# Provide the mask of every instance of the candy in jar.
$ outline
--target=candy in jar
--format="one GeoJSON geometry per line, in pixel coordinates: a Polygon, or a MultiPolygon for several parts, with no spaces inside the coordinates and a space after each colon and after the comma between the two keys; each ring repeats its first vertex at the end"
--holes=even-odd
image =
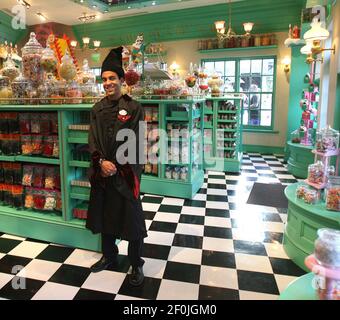
{"type": "Polygon", "coordinates": [[[72,104],[81,104],[82,102],[82,92],[79,86],[76,81],[72,81],[72,82],[68,84],[66,88],[65,95],[67,98],[71,98],[72,99],[67,99],[66,102],[72,104]]]}
{"type": "Polygon", "coordinates": [[[326,128],[322,129],[322,130],[317,132],[316,139],[316,147],[317,151],[322,152],[332,151],[337,149],[339,145],[339,132],[333,129],[329,126],[326,128]]]}
{"type": "Polygon", "coordinates": [[[338,211],[340,211],[340,177],[333,176],[329,176],[328,178],[328,182],[326,190],[326,206],[327,210],[338,211]]]}
{"type": "Polygon", "coordinates": [[[310,183],[321,184],[325,182],[325,169],[323,163],[320,161],[317,162],[317,163],[309,165],[308,168],[308,180],[310,183]]]}
{"type": "Polygon", "coordinates": [[[70,57],[67,52],[62,59],[62,62],[60,68],[60,76],[67,81],[70,81],[74,79],[75,78],[77,74],[77,70],[75,66],[71,57],[70,57]]]}
{"type": "Polygon", "coordinates": [[[18,77],[20,73],[18,68],[15,65],[13,61],[9,55],[8,57],[4,64],[4,68],[0,71],[2,75],[7,77],[12,81],[17,77],[18,77]]]}
{"type": "Polygon", "coordinates": [[[40,63],[43,70],[48,73],[53,73],[54,75],[57,71],[58,65],[58,61],[53,51],[50,47],[50,45],[47,40],[46,48],[43,50],[41,59],[40,63]]]}
{"type": "Polygon", "coordinates": [[[304,199],[305,203],[310,204],[316,204],[319,200],[319,194],[317,190],[308,190],[305,194],[304,199]]]}

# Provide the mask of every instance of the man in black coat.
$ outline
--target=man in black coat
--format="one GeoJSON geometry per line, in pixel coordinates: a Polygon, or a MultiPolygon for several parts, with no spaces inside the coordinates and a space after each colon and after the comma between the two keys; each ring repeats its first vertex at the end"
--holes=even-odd
{"type": "Polygon", "coordinates": [[[109,54],[103,63],[101,74],[106,95],[102,100],[95,104],[91,111],[89,139],[89,147],[92,157],[90,172],[91,192],[86,227],[94,233],[101,233],[102,239],[102,249],[103,255],[101,259],[91,267],[92,272],[98,272],[106,269],[111,265],[116,263],[118,252],[116,240],[121,239],[129,241],[128,250],[128,256],[133,270],[129,276],[130,285],[140,286],[144,280],[143,267],[144,261],[141,257],[144,239],[147,235],[143,211],[139,193],[139,189],[142,170],[139,157],[140,142],[139,135],[140,121],[144,121],[144,114],[142,106],[128,96],[121,93],[121,86],[124,79],[124,71],[122,67],[122,46],[111,50],[109,54]],[[127,141],[119,137],[124,129],[128,131],[127,141]]]}

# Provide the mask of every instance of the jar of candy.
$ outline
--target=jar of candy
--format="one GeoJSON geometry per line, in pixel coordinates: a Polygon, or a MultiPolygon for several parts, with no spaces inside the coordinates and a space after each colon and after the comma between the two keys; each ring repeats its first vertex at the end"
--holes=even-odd
{"type": "Polygon", "coordinates": [[[62,104],[64,100],[65,95],[66,83],[65,81],[61,81],[55,80],[51,89],[51,104],[62,104]]]}
{"type": "Polygon", "coordinates": [[[324,164],[320,161],[318,161],[314,164],[312,164],[308,166],[308,180],[310,183],[317,184],[321,184],[325,182],[325,169],[324,164]]]}
{"type": "Polygon", "coordinates": [[[167,166],[165,172],[165,177],[168,179],[172,179],[172,170],[170,166],[167,166]]]}
{"type": "Polygon", "coordinates": [[[91,71],[89,66],[88,61],[87,59],[84,59],[83,62],[82,70],[80,80],[81,80],[80,82],[84,84],[91,83],[89,84],[93,84],[96,82],[96,78],[95,74],[91,71]]]}
{"type": "Polygon", "coordinates": [[[18,75],[19,77],[19,70],[15,65],[10,55],[8,55],[8,57],[4,64],[4,66],[2,70],[1,71],[1,75],[8,77],[12,82],[18,75]]]}
{"type": "Polygon", "coordinates": [[[314,253],[316,258],[318,262],[328,268],[340,268],[340,230],[336,230],[327,228],[322,228],[317,231],[318,238],[316,239],[314,253]]]}
{"type": "Polygon", "coordinates": [[[298,130],[294,130],[291,134],[291,142],[294,143],[300,143],[301,141],[300,134],[298,130]]]}
{"type": "Polygon", "coordinates": [[[12,98],[12,89],[10,85],[10,81],[8,77],[2,76],[0,76],[0,104],[7,104],[9,103],[9,99],[12,98]]]}
{"type": "Polygon", "coordinates": [[[308,188],[308,187],[304,185],[301,185],[297,187],[296,192],[296,197],[299,199],[304,199],[306,192],[307,194],[308,188]]]}
{"type": "Polygon", "coordinates": [[[320,199],[320,196],[319,191],[312,189],[314,190],[311,189],[307,190],[304,196],[304,199],[305,203],[310,204],[317,204],[320,199]]]}
{"type": "Polygon", "coordinates": [[[340,212],[340,177],[338,176],[329,176],[328,179],[328,183],[326,189],[326,206],[327,210],[336,211],[340,212]]]}
{"type": "Polygon", "coordinates": [[[219,97],[220,95],[221,90],[220,87],[222,86],[223,82],[220,77],[217,73],[214,73],[211,77],[208,82],[208,84],[211,90],[211,96],[214,97],[219,97]]]}
{"type": "Polygon", "coordinates": [[[12,81],[11,86],[14,100],[15,99],[17,99],[13,102],[16,104],[25,104],[29,102],[24,99],[28,97],[29,82],[21,73],[19,76],[12,81]]]}
{"type": "Polygon", "coordinates": [[[62,62],[60,66],[60,76],[67,81],[71,81],[72,80],[76,77],[77,73],[77,70],[74,64],[72,58],[68,55],[67,51],[66,53],[62,59],[62,62]]]}
{"type": "Polygon", "coordinates": [[[99,95],[99,90],[96,84],[91,82],[86,82],[88,83],[83,83],[79,86],[81,86],[82,95],[83,99],[83,103],[94,103],[96,99],[99,95]]]}
{"type": "Polygon", "coordinates": [[[328,127],[321,130],[317,132],[316,137],[316,147],[317,151],[322,152],[334,151],[335,150],[339,147],[339,131],[332,129],[329,125],[328,127]]]}
{"type": "Polygon", "coordinates": [[[58,67],[58,61],[53,51],[50,47],[48,43],[46,47],[43,51],[40,63],[43,70],[47,73],[49,73],[56,74],[58,67]]]}
{"type": "Polygon", "coordinates": [[[82,92],[80,87],[76,81],[71,81],[67,86],[65,92],[65,97],[70,99],[66,99],[66,103],[75,104],[81,104],[82,102],[82,92]]]}
{"type": "Polygon", "coordinates": [[[43,49],[41,45],[37,40],[34,32],[31,32],[29,41],[26,44],[22,49],[22,59],[23,75],[28,79],[32,80],[33,82],[40,83],[42,80],[42,70],[40,62],[41,62],[42,51],[43,49]]]}

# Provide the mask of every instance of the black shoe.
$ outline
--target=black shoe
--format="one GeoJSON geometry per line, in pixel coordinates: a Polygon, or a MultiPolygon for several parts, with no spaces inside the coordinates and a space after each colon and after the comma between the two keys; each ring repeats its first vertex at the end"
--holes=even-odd
{"type": "Polygon", "coordinates": [[[135,286],[140,286],[143,282],[144,280],[143,267],[141,266],[137,267],[133,267],[132,270],[131,274],[129,276],[129,281],[130,285],[135,286]]]}
{"type": "Polygon", "coordinates": [[[105,270],[111,265],[115,263],[116,261],[116,259],[114,258],[108,258],[103,256],[101,259],[90,267],[91,272],[95,273],[98,272],[105,270]]]}

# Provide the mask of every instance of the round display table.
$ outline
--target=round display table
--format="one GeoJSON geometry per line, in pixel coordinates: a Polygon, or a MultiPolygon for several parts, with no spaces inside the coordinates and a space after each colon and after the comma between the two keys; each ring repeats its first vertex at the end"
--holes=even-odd
{"type": "Polygon", "coordinates": [[[308,165],[314,163],[314,155],[312,152],[314,146],[306,146],[290,142],[287,142],[288,147],[289,151],[289,157],[287,162],[288,164],[287,166],[288,172],[299,178],[307,178],[308,170],[308,165]]]}
{"type": "Polygon", "coordinates": [[[314,252],[314,242],[317,238],[317,230],[321,228],[330,228],[340,230],[340,213],[338,212],[326,210],[324,201],[314,205],[306,204],[302,199],[297,199],[295,193],[297,187],[302,183],[297,183],[286,187],[285,194],[288,200],[288,217],[284,233],[283,244],[286,254],[301,268],[309,272],[309,271],[304,262],[305,258],[314,252]]]}
{"type": "Polygon", "coordinates": [[[300,277],[291,283],[289,285],[281,294],[279,298],[279,300],[319,300],[316,290],[314,289],[312,285],[313,279],[315,275],[311,272],[304,275],[300,277]]]}

